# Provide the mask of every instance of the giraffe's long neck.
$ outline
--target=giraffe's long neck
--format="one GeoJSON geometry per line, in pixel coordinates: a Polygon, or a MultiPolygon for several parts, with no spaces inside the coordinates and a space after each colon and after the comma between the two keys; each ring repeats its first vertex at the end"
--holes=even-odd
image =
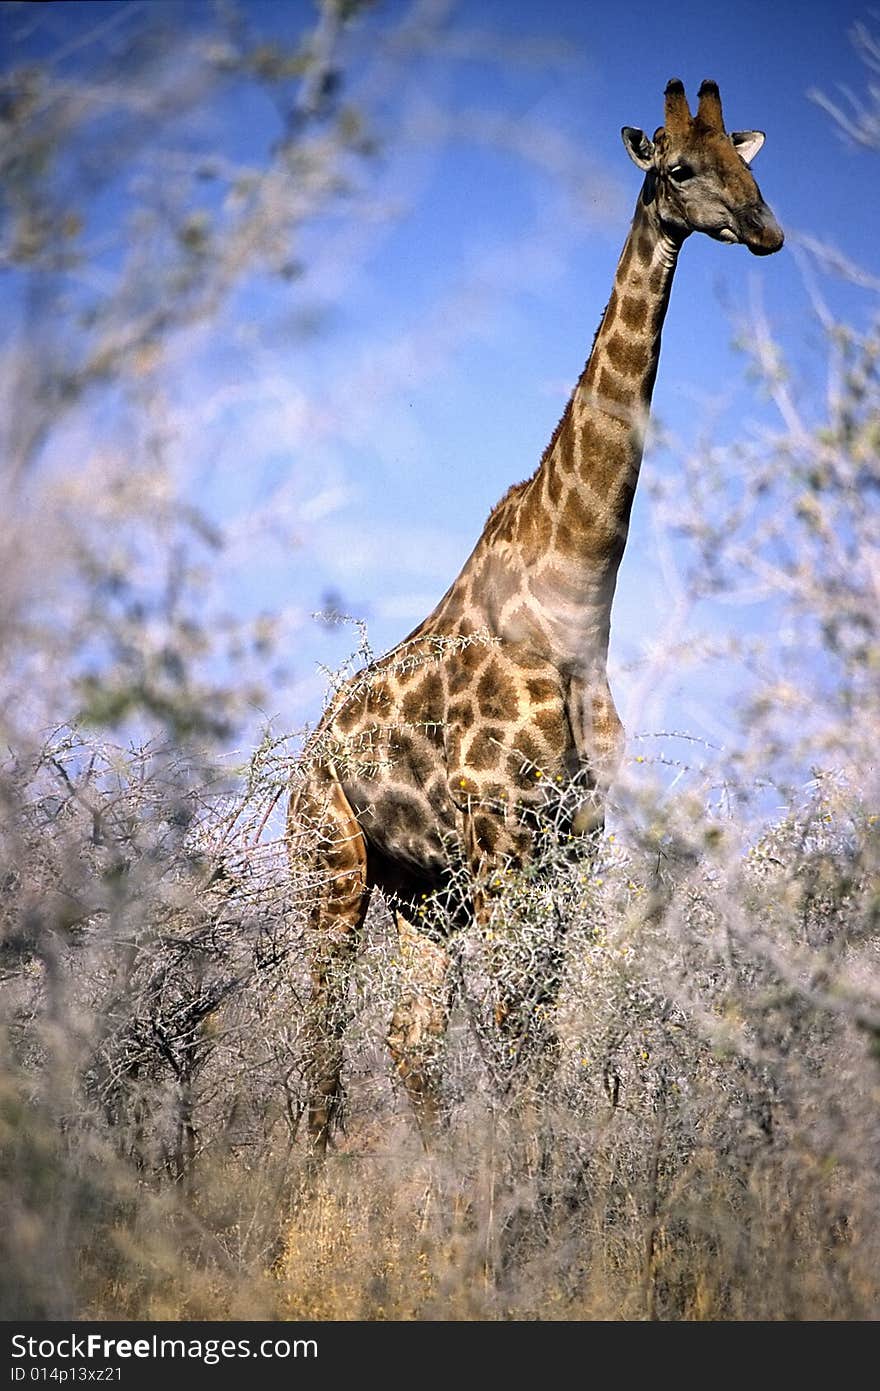
{"type": "Polygon", "coordinates": [[[549,652],[572,669],[605,660],[616,574],[625,545],[659,355],[661,334],[679,248],[662,230],[653,207],[643,191],[617,269],[613,291],[595,339],[590,358],[535,476],[505,499],[490,520],[475,556],[487,584],[482,593],[497,594],[499,602],[488,605],[490,628],[512,641],[520,634],[540,643],[543,631],[549,652]],[[513,593],[504,575],[513,569],[520,574],[513,593]]]}
{"type": "Polygon", "coordinates": [[[559,515],[553,549],[582,559],[591,570],[599,561],[617,566],[625,544],[659,358],[662,332],[679,248],[662,230],[651,203],[641,197],[617,268],[613,289],[585,368],[533,483],[553,513],[559,515]]]}
{"type": "Polygon", "coordinates": [[[604,669],[616,575],[625,545],[659,355],[661,333],[679,248],[663,231],[644,189],[617,268],[613,290],[583,373],[534,477],[512,489],[493,511],[468,562],[440,604],[416,632],[485,628],[507,642],[525,642],[573,673],[604,669]]]}

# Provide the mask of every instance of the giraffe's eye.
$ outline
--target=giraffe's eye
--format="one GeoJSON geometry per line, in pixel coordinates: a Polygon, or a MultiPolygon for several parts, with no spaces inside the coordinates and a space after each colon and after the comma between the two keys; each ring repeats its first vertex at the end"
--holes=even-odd
{"type": "Polygon", "coordinates": [[[694,176],[694,171],[690,166],[685,163],[678,163],[670,168],[669,172],[671,177],[675,182],[680,183],[689,179],[694,176]]]}

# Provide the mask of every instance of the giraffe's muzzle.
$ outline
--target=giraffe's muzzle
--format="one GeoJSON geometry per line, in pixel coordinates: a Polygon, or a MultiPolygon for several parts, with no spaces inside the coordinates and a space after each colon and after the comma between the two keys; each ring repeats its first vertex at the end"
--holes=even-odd
{"type": "Polygon", "coordinates": [[[772,254],[780,250],[784,242],[784,233],[770,210],[764,203],[757,208],[749,211],[741,218],[741,239],[752,253],[759,256],[772,254]]]}
{"type": "Polygon", "coordinates": [[[761,256],[771,254],[779,250],[784,242],[784,233],[770,210],[764,203],[741,213],[731,213],[730,222],[711,230],[709,234],[717,240],[729,244],[745,244],[753,254],[761,256]]]}

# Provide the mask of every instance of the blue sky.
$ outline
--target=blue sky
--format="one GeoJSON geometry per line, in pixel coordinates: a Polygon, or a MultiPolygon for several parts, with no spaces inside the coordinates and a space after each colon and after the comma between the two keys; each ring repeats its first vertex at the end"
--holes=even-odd
{"type": "MultiPolygon", "coordinates": [[[[291,289],[256,284],[210,332],[192,340],[174,392],[181,414],[199,405],[199,441],[188,486],[232,534],[226,562],[230,604],[240,610],[289,607],[293,686],[274,698],[278,722],[291,726],[316,715],[320,702],[319,662],[333,666],[353,643],[308,619],[327,592],[367,622],[374,649],[383,650],[405,634],[440,597],[471,549],[491,506],[510,484],[532,473],[583,364],[610,287],[641,180],[620,144],[620,125],[659,125],[665,82],[680,75],[691,95],[706,75],[720,83],[728,129],[758,127],[768,134],[753,171],[790,239],[782,254],[758,262],[745,251],[692,237],[682,253],[668,318],[653,411],[675,437],[691,441],[712,411],[718,439],[729,439],[766,415],[732,346],[737,314],[760,301],[786,350],[808,371],[814,328],[794,248],[799,233],[819,237],[876,271],[878,210],[875,157],[842,142],[809,90],[865,89],[865,74],[847,34],[870,11],[851,3],[702,3],[603,5],[567,1],[467,0],[454,10],[451,49],[412,60],[379,105],[380,157],[362,171],[368,197],[387,214],[353,226],[341,218],[314,228],[301,249],[308,273],[291,289]],[[503,125],[529,136],[538,160],[499,147],[492,136],[503,125]],[[542,61],[517,61],[517,44],[543,43],[542,61]]],[[[647,693],[628,666],[666,628],[679,560],[673,539],[658,538],[648,489],[641,486],[620,579],[612,633],[613,682],[624,722],[633,733],[673,723],[712,734],[711,690],[685,672],[647,693]]],[[[313,15],[309,5],[254,0],[241,7],[255,31],[294,35],[313,15]]],[[[247,108],[213,111],[209,125],[237,153],[275,115],[254,101],[247,108]]],[[[53,33],[29,40],[31,53],[89,26],[112,6],[69,3],[53,8],[53,33]]],[[[761,620],[724,610],[682,620],[722,628],[761,620]]],[[[857,294],[830,283],[826,292],[847,313],[865,313],[857,294]]],[[[411,7],[389,2],[363,23],[376,32],[411,7]]],[[[656,451],[646,459],[642,483],[674,466],[674,455],[656,451]]],[[[354,95],[364,74],[354,66],[354,95]]],[[[201,7],[183,10],[195,24],[201,7]]]]}

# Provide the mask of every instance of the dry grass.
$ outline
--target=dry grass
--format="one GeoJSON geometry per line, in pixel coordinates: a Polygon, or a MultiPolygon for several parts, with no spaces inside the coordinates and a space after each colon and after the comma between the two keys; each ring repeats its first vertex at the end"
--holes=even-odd
{"type": "MultiPolygon", "coordinates": [[[[570,858],[566,845],[548,838],[541,875],[510,876],[496,904],[491,954],[472,929],[459,936],[457,1000],[441,1078],[450,1124],[437,1148],[426,1154],[381,1045],[400,972],[389,915],[377,900],[349,995],[346,1122],[321,1172],[311,1171],[302,1130],[304,1042],[299,1032],[304,975],[301,900],[287,898],[286,929],[266,952],[265,913],[284,910],[287,877],[280,863],[241,902],[228,882],[213,907],[203,864],[183,900],[176,882],[174,934],[140,928],[139,961],[119,984],[130,943],[92,926],[49,958],[33,948],[5,985],[11,1052],[0,1111],[4,1216],[3,1317],[378,1319],[857,1319],[877,1316],[880,1266],[880,1077],[870,1020],[878,954],[877,847],[872,824],[842,791],[819,788],[801,809],[744,852],[693,820],[692,802],[669,803],[662,869],[650,839],[640,846],[635,822],[600,845],[596,864],[570,858]],[[560,921],[566,926],[558,1053],[547,1067],[548,1017],[525,1020],[529,1045],[512,1066],[493,1037],[490,962],[512,975],[524,950],[533,966],[542,940],[554,946],[560,921]]],[[[138,893],[138,914],[159,911],[138,893]]]]}

